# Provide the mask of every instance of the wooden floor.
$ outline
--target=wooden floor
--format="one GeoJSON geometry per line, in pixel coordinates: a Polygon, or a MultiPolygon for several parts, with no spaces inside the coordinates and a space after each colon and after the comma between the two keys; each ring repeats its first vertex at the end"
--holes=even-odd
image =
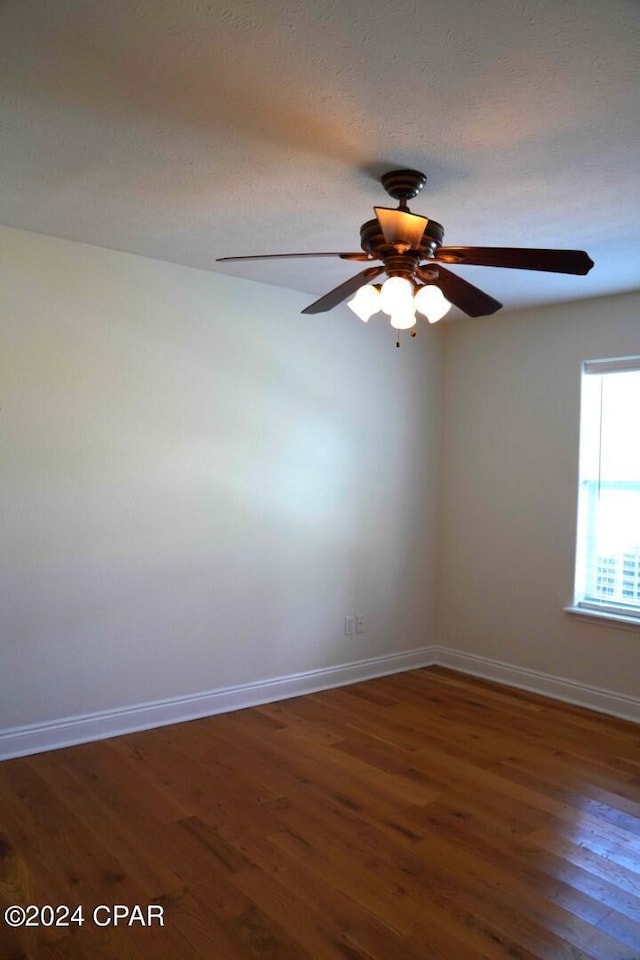
{"type": "Polygon", "coordinates": [[[640,959],[640,727],[438,668],[429,668],[202,720],[2,763],[0,774],[0,896],[44,904],[83,905],[84,925],[34,931],[36,944],[16,938],[15,954],[5,945],[2,960],[12,957],[156,960],[440,960],[634,960],[640,959]],[[162,905],[165,927],[98,927],[90,919],[95,905],[162,905]]]}

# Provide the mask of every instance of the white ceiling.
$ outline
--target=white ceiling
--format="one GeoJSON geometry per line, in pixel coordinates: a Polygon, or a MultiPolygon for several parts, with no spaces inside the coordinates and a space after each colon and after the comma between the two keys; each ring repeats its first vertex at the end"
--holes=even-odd
{"type": "Polygon", "coordinates": [[[445,225],[445,243],[581,248],[588,251],[597,264],[586,278],[471,267],[454,269],[510,307],[626,291],[640,286],[640,31],[640,5],[633,0],[401,0],[88,0],[0,0],[0,223],[319,294],[361,269],[358,265],[325,259],[216,265],[218,256],[274,252],[359,249],[359,225],[372,217],[373,204],[392,205],[376,178],[387,169],[410,166],[427,172],[428,185],[411,207],[445,225]]]}

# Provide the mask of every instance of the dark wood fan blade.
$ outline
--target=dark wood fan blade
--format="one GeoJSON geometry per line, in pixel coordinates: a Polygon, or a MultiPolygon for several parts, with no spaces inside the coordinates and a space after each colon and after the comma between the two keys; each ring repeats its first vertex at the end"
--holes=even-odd
{"type": "Polygon", "coordinates": [[[370,267],[352,277],[348,280],[332,290],[319,299],[301,311],[305,314],[312,314],[326,312],[333,308],[353,294],[360,288],[384,272],[384,266],[378,267],[370,267]]]}
{"type": "Polygon", "coordinates": [[[442,265],[438,264],[438,276],[434,279],[429,273],[418,268],[417,273],[420,279],[428,283],[433,283],[438,286],[445,298],[469,316],[476,317],[489,315],[498,311],[504,305],[465,280],[445,269],[442,265]]]}
{"type": "Polygon", "coordinates": [[[440,262],[522,269],[580,275],[587,274],[594,264],[586,252],[577,250],[561,250],[526,248],[443,246],[436,250],[435,259],[440,262]]]}
{"type": "Polygon", "coordinates": [[[348,253],[336,252],[313,252],[309,253],[298,253],[272,254],[248,256],[237,256],[217,258],[216,262],[277,259],[294,258],[302,258],[337,257],[345,260],[368,261],[372,259],[365,253],[361,252],[348,253]]]}

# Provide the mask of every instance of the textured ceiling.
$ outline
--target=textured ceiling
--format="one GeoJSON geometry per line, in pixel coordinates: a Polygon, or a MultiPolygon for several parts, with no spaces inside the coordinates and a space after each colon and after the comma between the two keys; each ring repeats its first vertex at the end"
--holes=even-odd
{"type": "Polygon", "coordinates": [[[358,249],[359,224],[371,218],[373,204],[391,204],[376,177],[399,165],[425,170],[429,183],[411,209],[444,223],[447,243],[582,248],[597,262],[588,277],[568,277],[476,267],[455,270],[511,307],[625,291],[640,286],[640,70],[640,4],[622,0],[402,0],[232,0],[0,0],[0,223],[315,293],[323,293],[360,268],[340,261],[311,260],[218,265],[218,256],[273,252],[358,249]]]}

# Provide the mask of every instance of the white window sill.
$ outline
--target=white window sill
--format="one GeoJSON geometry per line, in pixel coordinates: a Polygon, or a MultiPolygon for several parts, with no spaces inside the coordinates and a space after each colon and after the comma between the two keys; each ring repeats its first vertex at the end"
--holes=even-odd
{"type": "Polygon", "coordinates": [[[589,607],[579,606],[568,606],[564,608],[565,612],[569,613],[588,622],[600,622],[611,627],[640,632],[640,617],[626,616],[624,614],[609,610],[602,610],[589,607]]]}

